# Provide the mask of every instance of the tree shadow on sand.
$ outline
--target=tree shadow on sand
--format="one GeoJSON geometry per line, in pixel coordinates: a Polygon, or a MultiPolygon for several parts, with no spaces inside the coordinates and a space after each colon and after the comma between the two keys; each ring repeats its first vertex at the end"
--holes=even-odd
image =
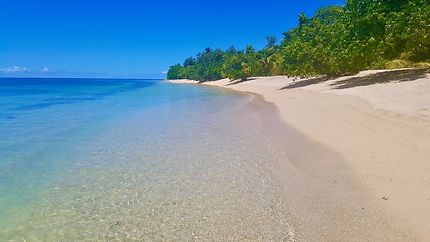
{"type": "Polygon", "coordinates": [[[291,89],[303,87],[312,85],[316,84],[329,80],[330,78],[326,76],[322,76],[322,77],[311,78],[302,80],[296,82],[296,81],[286,86],[281,88],[280,90],[291,89]]]}
{"type": "Polygon", "coordinates": [[[225,86],[228,86],[235,85],[241,83],[254,80],[257,78],[248,78],[246,79],[239,79],[231,81],[225,86]]]}
{"type": "Polygon", "coordinates": [[[330,85],[336,89],[345,89],[360,86],[366,86],[374,84],[386,83],[395,82],[403,82],[412,81],[424,78],[430,73],[430,69],[408,69],[404,70],[399,70],[383,72],[373,74],[360,77],[353,77],[335,82],[330,85]]]}
{"type": "MultiPolygon", "coordinates": [[[[329,85],[336,89],[345,89],[360,86],[366,86],[374,84],[382,83],[397,82],[403,82],[412,81],[424,78],[430,73],[430,69],[406,69],[402,70],[385,71],[364,76],[355,77],[351,77],[337,81],[329,85]]],[[[280,90],[291,89],[309,86],[327,81],[332,78],[325,76],[321,77],[311,78],[298,81],[281,88],[280,90]]]]}

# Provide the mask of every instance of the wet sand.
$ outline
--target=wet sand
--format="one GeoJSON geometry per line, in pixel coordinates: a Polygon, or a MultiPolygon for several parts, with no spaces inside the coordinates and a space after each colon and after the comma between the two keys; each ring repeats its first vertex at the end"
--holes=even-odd
{"type": "Polygon", "coordinates": [[[289,215],[289,220],[295,231],[295,240],[300,241],[395,241],[416,240],[415,236],[410,234],[398,223],[394,222],[397,218],[388,214],[375,204],[371,196],[355,177],[353,171],[345,164],[343,155],[317,142],[311,140],[301,132],[283,121],[276,106],[267,102],[259,95],[255,95],[254,100],[248,104],[252,111],[258,114],[262,122],[262,130],[272,142],[282,146],[286,153],[285,157],[273,160],[265,160],[265,164],[271,175],[281,185],[283,201],[289,215]]]}
{"type": "Polygon", "coordinates": [[[272,110],[261,116],[266,123],[267,131],[276,142],[283,144],[288,154],[282,161],[273,165],[273,174],[277,176],[284,190],[285,199],[288,203],[288,210],[297,226],[297,238],[306,240],[351,241],[375,240],[382,241],[425,241],[429,239],[430,211],[430,172],[430,130],[428,111],[429,96],[424,94],[430,88],[428,75],[424,73],[395,72],[388,74],[377,71],[363,72],[353,78],[358,78],[348,83],[348,77],[320,82],[316,80],[296,80],[284,77],[254,78],[245,82],[232,83],[228,80],[222,80],[206,84],[240,91],[259,94],[265,100],[274,104],[272,110]],[[279,126],[287,124],[285,129],[273,124],[275,119],[270,113],[279,113],[281,122],[279,126]],[[371,82],[377,80],[376,84],[371,82]]]}

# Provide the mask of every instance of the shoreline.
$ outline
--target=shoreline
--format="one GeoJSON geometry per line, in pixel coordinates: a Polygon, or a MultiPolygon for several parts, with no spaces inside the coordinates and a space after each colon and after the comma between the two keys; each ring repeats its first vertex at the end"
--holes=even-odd
{"type": "MultiPolygon", "coordinates": [[[[354,76],[322,81],[312,79],[295,81],[286,77],[263,77],[241,82],[231,82],[227,79],[204,83],[204,85],[226,88],[237,91],[258,94],[266,101],[275,105],[281,119],[300,134],[307,139],[301,149],[290,162],[297,173],[301,173],[292,184],[302,183],[303,187],[314,184],[314,189],[309,188],[302,191],[286,186],[286,194],[293,192],[301,194],[295,200],[303,214],[294,216],[299,218],[308,217],[298,225],[308,231],[322,220],[329,218],[338,222],[330,226],[329,221],[323,221],[322,226],[313,228],[326,233],[318,239],[336,239],[343,234],[344,238],[354,238],[358,241],[360,233],[365,238],[397,240],[428,240],[430,236],[430,164],[429,160],[430,154],[430,98],[424,95],[430,91],[430,77],[429,73],[411,73],[415,70],[395,70],[393,71],[365,71],[354,76]],[[324,147],[322,152],[331,151],[338,155],[316,156],[314,150],[303,160],[308,141],[315,144],[309,148],[324,147]],[[340,157],[339,161],[324,163],[322,157],[335,157],[340,157]],[[321,212],[312,219],[308,211],[321,212]],[[355,227],[354,231],[348,232],[343,229],[355,227]],[[320,211],[325,206],[327,213],[320,211]]],[[[178,80],[171,83],[197,83],[189,80],[178,80]]],[[[286,148],[291,150],[294,145],[290,143],[286,148]]],[[[318,238],[318,232],[310,236],[318,238]]],[[[282,179],[283,175],[277,174],[282,179]]]]}
{"type": "Polygon", "coordinates": [[[280,113],[276,105],[267,101],[259,94],[247,92],[246,94],[252,95],[253,99],[248,104],[249,110],[259,115],[263,124],[261,131],[274,143],[281,145],[286,153],[286,157],[281,161],[264,160],[265,168],[270,170],[273,179],[277,180],[282,192],[282,199],[289,215],[289,221],[294,230],[294,240],[303,241],[362,241],[364,236],[370,240],[381,241],[385,240],[394,241],[412,240],[412,237],[406,235],[402,228],[391,224],[392,218],[373,206],[372,199],[362,186],[354,179],[354,175],[350,168],[343,163],[343,155],[321,144],[311,140],[301,132],[282,120],[280,113]]]}

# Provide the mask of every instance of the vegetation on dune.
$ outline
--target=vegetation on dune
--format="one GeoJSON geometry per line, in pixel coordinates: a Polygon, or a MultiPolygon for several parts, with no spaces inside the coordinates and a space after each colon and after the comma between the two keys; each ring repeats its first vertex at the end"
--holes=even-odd
{"type": "Polygon", "coordinates": [[[313,17],[308,17],[303,14],[299,15],[299,25],[285,33],[283,38],[278,45],[276,38],[271,36],[267,37],[267,46],[261,50],[257,51],[252,46],[248,46],[243,50],[237,50],[233,47],[226,50],[217,49],[213,50],[208,48],[197,56],[186,59],[184,63],[172,66],[167,74],[167,79],[192,79],[200,81],[208,81],[222,78],[239,79],[245,79],[251,76],[283,75],[305,77],[321,75],[334,76],[357,73],[362,70],[380,68],[400,68],[409,67],[428,68],[430,64],[430,0],[347,0],[345,6],[331,6],[319,9],[313,17]]]}

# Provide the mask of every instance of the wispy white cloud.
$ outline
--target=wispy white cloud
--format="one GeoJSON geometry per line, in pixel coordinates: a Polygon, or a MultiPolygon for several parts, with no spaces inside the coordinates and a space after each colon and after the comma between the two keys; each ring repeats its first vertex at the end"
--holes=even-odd
{"type": "Polygon", "coordinates": [[[0,76],[17,77],[24,77],[31,76],[29,77],[38,76],[45,76],[53,74],[59,71],[51,71],[51,69],[45,66],[44,67],[40,69],[32,70],[26,67],[20,66],[14,66],[10,67],[0,68],[0,76]]]}
{"type": "Polygon", "coordinates": [[[140,78],[147,79],[145,78],[154,79],[163,79],[166,77],[167,71],[160,72],[154,73],[147,73],[127,74],[129,75],[121,74],[115,74],[99,72],[85,72],[73,71],[61,69],[52,69],[46,66],[41,67],[32,67],[32,69],[26,67],[20,66],[13,66],[9,67],[0,67],[0,77],[69,77],[73,78],[77,77],[90,78],[140,78]]]}
{"type": "Polygon", "coordinates": [[[40,71],[40,72],[45,73],[49,72],[51,70],[49,68],[45,66],[46,67],[43,67],[40,71]]]}
{"type": "Polygon", "coordinates": [[[15,66],[12,67],[0,68],[0,73],[13,73],[11,74],[18,73],[23,73],[29,71],[29,69],[25,67],[15,66]]]}

